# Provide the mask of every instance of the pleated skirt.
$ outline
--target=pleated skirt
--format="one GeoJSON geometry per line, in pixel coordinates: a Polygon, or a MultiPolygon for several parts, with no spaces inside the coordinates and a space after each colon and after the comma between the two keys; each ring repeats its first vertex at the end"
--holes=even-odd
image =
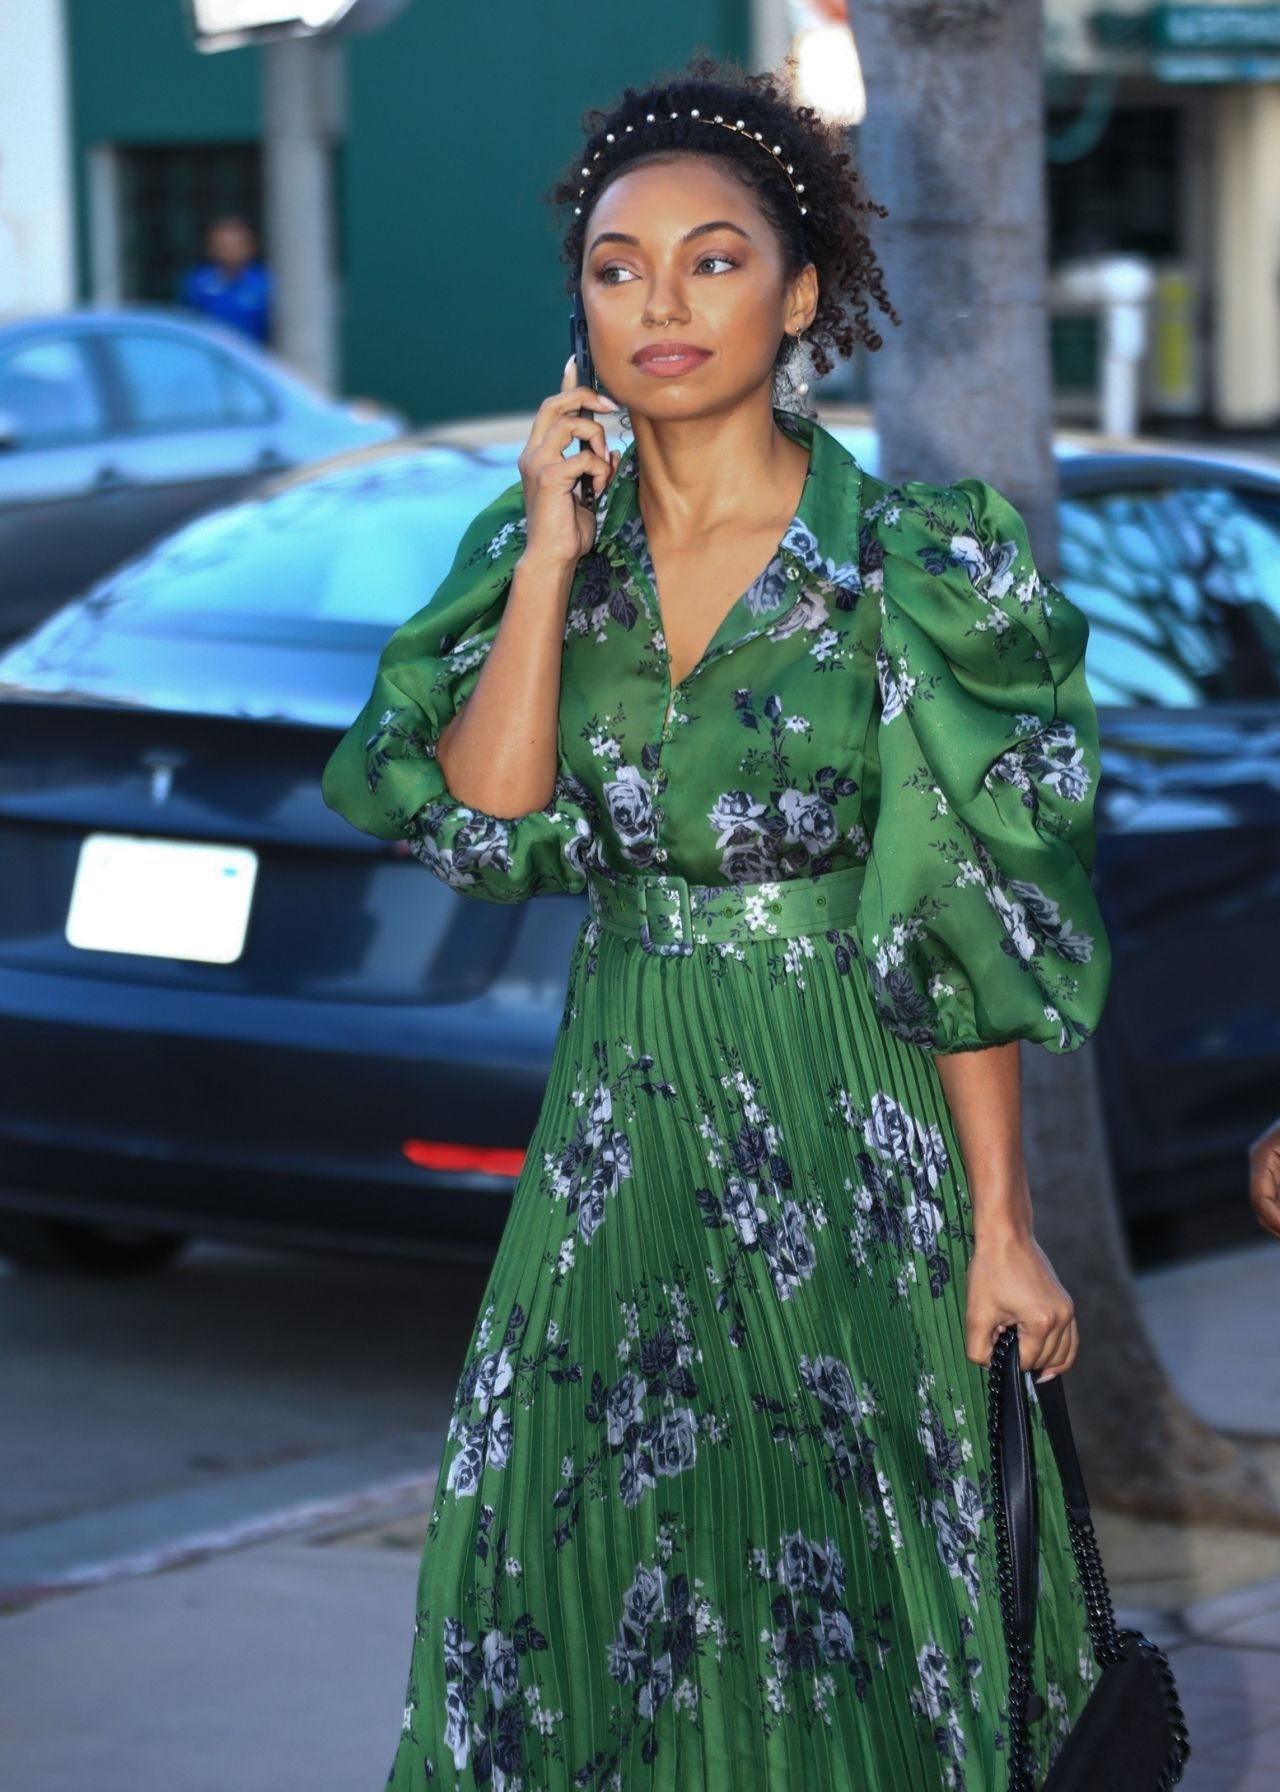
{"type": "MultiPolygon", "coordinates": [[[[881,1027],[853,940],[843,931],[659,956],[587,919],[576,941],[546,1094],[461,1368],[420,1566],[403,1721],[386,1786],[390,1791],[601,1792],[1000,1792],[1006,1785],[1008,1669],[1001,1622],[984,1370],[965,1356],[965,1292],[973,1213],[958,1142],[934,1060],[881,1027]]],[[[1041,1549],[1032,1682],[1045,1704],[1029,1735],[1043,1775],[1098,1679],[1049,1438],[1031,1405],[1041,1549]]]]}

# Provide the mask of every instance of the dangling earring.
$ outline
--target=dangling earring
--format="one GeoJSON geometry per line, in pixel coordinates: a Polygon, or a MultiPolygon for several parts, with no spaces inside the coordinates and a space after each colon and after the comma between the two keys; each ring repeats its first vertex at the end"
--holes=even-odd
{"type": "Polygon", "coordinates": [[[792,360],[795,364],[792,380],[793,389],[802,397],[810,391],[810,374],[814,371],[811,351],[804,339],[805,332],[802,328],[794,334],[793,341],[792,360]]]}
{"type": "Polygon", "coordinates": [[[811,417],[815,414],[814,406],[808,395],[816,376],[816,367],[812,350],[802,329],[791,336],[788,352],[775,374],[775,403],[780,408],[811,417]]]}

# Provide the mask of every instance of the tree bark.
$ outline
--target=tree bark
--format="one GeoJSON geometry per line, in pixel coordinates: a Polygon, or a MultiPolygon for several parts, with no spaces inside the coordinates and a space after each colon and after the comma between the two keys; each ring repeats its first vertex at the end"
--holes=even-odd
{"type": "MultiPolygon", "coordinates": [[[[1038,0],[859,0],[853,19],[867,86],[869,111],[858,133],[858,158],[871,195],[890,209],[874,235],[889,294],[903,319],[869,363],[883,478],[946,481],[977,473],[1009,497],[1026,519],[1041,573],[1055,579],[1059,569],[1048,318],[1041,7],[1038,0]]],[[[1280,1510],[1253,1456],[1190,1413],[1170,1384],[1142,1319],[1110,1164],[1093,1042],[1066,1056],[1023,1044],[1024,1130],[1037,1236],[1076,1305],[1081,1349],[1064,1382],[1086,1482],[1096,1505],[1152,1517],[1280,1530],[1280,1510]]]]}

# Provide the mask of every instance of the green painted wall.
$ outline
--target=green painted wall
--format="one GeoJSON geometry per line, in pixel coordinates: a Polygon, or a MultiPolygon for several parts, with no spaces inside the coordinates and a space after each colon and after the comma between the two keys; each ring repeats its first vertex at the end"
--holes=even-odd
{"type": "Polygon", "coordinates": [[[558,387],[567,348],[567,306],[551,213],[540,196],[579,149],[583,111],[609,102],[625,87],[684,64],[703,42],[715,53],[745,56],[746,0],[651,0],[640,16],[623,7],[584,8],[580,0],[498,0],[486,7],[415,2],[383,34],[350,44],[349,58],[350,133],[346,155],[347,267],[345,361],[350,389],[403,401],[418,418],[487,413],[533,405],[558,387]]]}
{"type": "MultiPolygon", "coordinates": [[[[540,196],[580,146],[582,112],[663,71],[682,69],[696,48],[746,58],[748,0],[651,0],[640,18],[624,8],[584,9],[580,0],[492,0],[488,7],[415,0],[384,32],[347,43],[348,132],[338,164],[344,283],[342,338],[345,389],[391,401],[422,421],[531,406],[557,387],[566,352],[567,303],[551,215],[540,196]]],[[[64,0],[69,20],[83,290],[89,290],[86,175],[88,151],[95,145],[251,140],[259,131],[259,53],[250,49],[202,57],[189,45],[182,0],[64,0]]]]}
{"type": "Polygon", "coordinates": [[[71,102],[77,208],[79,284],[83,296],[92,288],[88,235],[88,153],[97,145],[255,140],[259,133],[259,54],[253,48],[218,56],[199,55],[191,46],[182,0],[63,0],[68,24],[71,102]]]}

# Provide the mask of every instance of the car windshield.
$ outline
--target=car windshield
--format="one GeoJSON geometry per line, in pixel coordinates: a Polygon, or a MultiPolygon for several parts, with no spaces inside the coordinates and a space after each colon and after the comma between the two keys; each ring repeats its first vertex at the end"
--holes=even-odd
{"type": "MultiPolygon", "coordinates": [[[[107,627],[122,632],[341,647],[382,640],[430,599],[452,564],[459,541],[476,514],[519,478],[515,444],[468,450],[437,444],[359,458],[200,518],[100,583],[87,602],[107,627]]],[[[1060,507],[1061,587],[1091,620],[1087,665],[1091,689],[1100,704],[1188,707],[1280,696],[1280,496],[1208,482],[1132,487],[1065,497],[1060,507]]]]}
{"type": "Polygon", "coordinates": [[[86,601],[109,627],[124,631],[338,644],[374,631],[386,635],[428,601],[452,564],[460,538],[476,514],[519,477],[514,450],[478,454],[438,447],[354,463],[209,514],[181,530],[101,582],[86,601]]]}
{"type": "Polygon", "coordinates": [[[1280,693],[1280,496],[1207,484],[1152,487],[1071,497],[1060,504],[1061,586],[1085,612],[1091,625],[1086,665],[1091,689],[1099,704],[1193,707],[1215,702],[1275,699],[1280,693]]]}

